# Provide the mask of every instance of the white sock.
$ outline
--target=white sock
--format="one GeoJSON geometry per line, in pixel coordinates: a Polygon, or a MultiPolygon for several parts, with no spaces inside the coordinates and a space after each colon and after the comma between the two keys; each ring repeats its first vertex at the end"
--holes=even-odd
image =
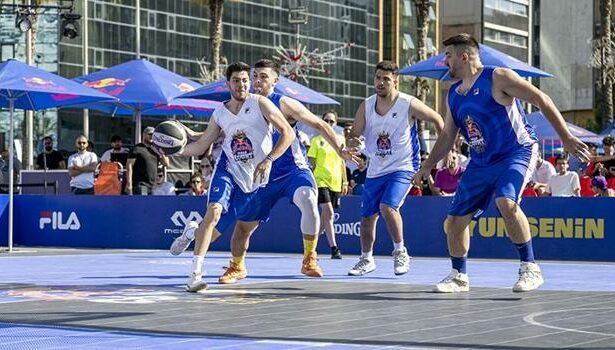
{"type": "Polygon", "coordinates": [[[194,257],[193,255],[192,268],[193,274],[197,275],[201,275],[202,273],[202,269],[204,261],[204,256],[200,256],[196,255],[194,257]]]}
{"type": "Polygon", "coordinates": [[[404,246],[404,241],[402,240],[401,242],[397,243],[393,242],[394,244],[394,250],[397,251],[403,250],[404,246]]]}
{"type": "Polygon", "coordinates": [[[361,252],[361,258],[364,259],[373,260],[373,251],[368,251],[370,252],[361,252]]]}

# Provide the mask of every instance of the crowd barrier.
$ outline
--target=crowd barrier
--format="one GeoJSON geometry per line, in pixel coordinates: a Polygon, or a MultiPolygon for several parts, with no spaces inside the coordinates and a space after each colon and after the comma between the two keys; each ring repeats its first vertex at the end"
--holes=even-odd
{"type": "MultiPolygon", "coordinates": [[[[191,220],[201,220],[205,206],[204,198],[183,196],[171,197],[155,196],[51,196],[20,195],[15,197],[15,228],[14,241],[16,245],[34,246],[149,249],[167,249],[175,236],[180,234],[185,223],[191,220]]],[[[525,198],[522,204],[530,223],[536,254],[539,259],[562,260],[615,261],[615,200],[608,198],[525,198]]],[[[447,257],[447,246],[442,226],[451,198],[437,197],[409,197],[401,210],[404,221],[405,242],[413,256],[447,257]]],[[[270,220],[262,225],[253,236],[249,250],[256,252],[302,252],[302,242],[299,227],[299,211],[284,198],[273,208],[270,220]]],[[[507,237],[503,221],[493,204],[485,214],[471,226],[472,236],[470,258],[516,258],[516,250],[507,237]]],[[[335,228],[338,244],[345,254],[359,254],[360,214],[360,197],[343,197],[341,207],[335,215],[335,228]]],[[[392,244],[382,219],[378,223],[375,254],[386,255],[391,254],[392,244]]],[[[0,245],[7,245],[7,196],[0,196],[0,245]]],[[[229,232],[212,245],[212,250],[229,251],[229,232]]],[[[324,234],[320,239],[319,252],[329,252],[324,234]]]]}

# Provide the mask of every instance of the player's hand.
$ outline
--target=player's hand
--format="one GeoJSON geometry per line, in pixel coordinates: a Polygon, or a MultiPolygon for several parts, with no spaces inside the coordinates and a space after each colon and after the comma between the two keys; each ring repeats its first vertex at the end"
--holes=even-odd
{"type": "Polygon", "coordinates": [[[348,140],[348,146],[352,147],[353,148],[360,148],[363,143],[361,139],[357,137],[353,137],[349,139],[348,140]]]}
{"type": "Polygon", "coordinates": [[[571,135],[571,137],[566,139],[562,139],[564,150],[570,154],[575,155],[580,161],[585,162],[589,161],[590,155],[589,149],[586,144],[576,137],[571,135]]]}
{"type": "Polygon", "coordinates": [[[268,159],[266,158],[257,165],[254,172],[254,183],[260,183],[264,182],[265,179],[271,168],[272,162],[268,159]]]}
{"type": "Polygon", "coordinates": [[[413,177],[412,182],[415,186],[422,188],[422,181],[427,178],[430,173],[430,168],[424,167],[422,165],[418,172],[417,171],[413,177]]]}
{"type": "Polygon", "coordinates": [[[351,148],[345,148],[341,150],[340,157],[341,157],[345,160],[350,161],[356,164],[357,165],[359,165],[362,160],[359,156],[360,154],[357,148],[353,147],[351,148]]]}

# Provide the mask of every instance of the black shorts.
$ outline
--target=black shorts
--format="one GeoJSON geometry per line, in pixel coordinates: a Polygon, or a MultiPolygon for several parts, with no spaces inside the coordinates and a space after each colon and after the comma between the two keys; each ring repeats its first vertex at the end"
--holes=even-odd
{"type": "Polygon", "coordinates": [[[332,203],[333,208],[339,208],[340,204],[340,192],[336,192],[329,189],[330,188],[323,187],[319,187],[318,190],[318,202],[319,204],[326,203],[332,203]]]}

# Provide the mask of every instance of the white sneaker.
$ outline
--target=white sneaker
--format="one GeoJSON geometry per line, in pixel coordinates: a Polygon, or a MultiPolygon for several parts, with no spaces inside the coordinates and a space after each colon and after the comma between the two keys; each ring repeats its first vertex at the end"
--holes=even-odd
{"type": "Polygon", "coordinates": [[[194,240],[195,235],[195,231],[199,225],[196,221],[190,221],[185,227],[181,235],[176,238],[173,242],[170,248],[170,253],[175,256],[179,255],[185,251],[189,247],[190,243],[194,240]]]}
{"type": "Polygon", "coordinates": [[[365,258],[360,258],[359,262],[348,272],[348,275],[353,276],[361,276],[371,272],[375,270],[376,266],[374,260],[365,258]]]}
{"type": "Polygon", "coordinates": [[[208,285],[202,280],[202,274],[198,274],[192,273],[186,285],[186,291],[189,292],[194,293],[207,289],[208,285]]]}
{"type": "Polygon", "coordinates": [[[536,263],[530,262],[522,262],[519,271],[519,278],[513,287],[513,292],[525,292],[534,290],[541,286],[544,282],[543,276],[539,267],[536,263]]]}
{"type": "Polygon", "coordinates": [[[469,292],[469,278],[467,274],[463,273],[459,273],[457,269],[452,269],[448,276],[446,277],[436,285],[433,291],[437,293],[448,293],[469,292]]]}
{"type": "Polygon", "coordinates": [[[395,249],[392,254],[394,262],[394,271],[395,275],[400,275],[404,274],[408,272],[410,268],[410,258],[411,258],[408,254],[407,250],[404,246],[403,249],[395,251],[395,249]]]}

